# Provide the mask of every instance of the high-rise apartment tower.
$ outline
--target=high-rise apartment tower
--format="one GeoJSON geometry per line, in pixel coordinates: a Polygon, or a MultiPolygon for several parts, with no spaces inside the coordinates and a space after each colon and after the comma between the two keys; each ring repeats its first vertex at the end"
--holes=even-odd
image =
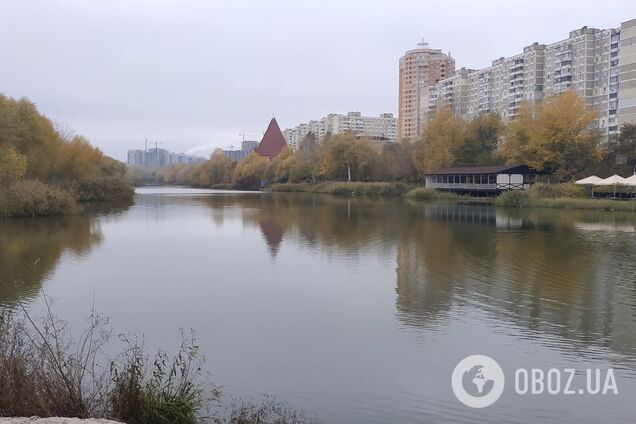
{"type": "Polygon", "coordinates": [[[418,49],[408,50],[399,62],[399,94],[398,117],[398,141],[405,139],[413,140],[417,139],[422,129],[423,120],[420,103],[422,94],[428,87],[436,85],[439,81],[453,75],[455,68],[455,61],[449,54],[445,54],[439,49],[429,49],[427,43],[421,42],[418,49]]]}

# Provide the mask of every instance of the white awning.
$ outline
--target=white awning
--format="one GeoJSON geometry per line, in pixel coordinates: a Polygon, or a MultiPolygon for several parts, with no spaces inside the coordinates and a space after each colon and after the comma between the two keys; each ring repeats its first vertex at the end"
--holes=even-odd
{"type": "Polygon", "coordinates": [[[616,174],[612,176],[595,183],[596,186],[605,186],[624,185],[630,185],[626,182],[627,180],[626,179],[616,174]]]}
{"type": "Polygon", "coordinates": [[[602,179],[596,175],[592,175],[592,176],[576,181],[575,184],[584,185],[594,185],[602,181],[602,179]]]}
{"type": "Polygon", "coordinates": [[[636,174],[635,174],[630,177],[625,179],[626,183],[627,184],[631,186],[636,186],[636,174]]]}

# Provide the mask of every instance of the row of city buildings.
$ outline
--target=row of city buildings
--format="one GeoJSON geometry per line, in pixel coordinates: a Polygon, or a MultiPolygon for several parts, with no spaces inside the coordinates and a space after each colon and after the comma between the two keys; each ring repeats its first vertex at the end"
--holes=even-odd
{"type": "Polygon", "coordinates": [[[568,90],[575,90],[588,105],[597,109],[598,117],[594,125],[606,137],[618,132],[621,125],[626,122],[636,122],[636,19],[622,23],[619,28],[599,29],[585,27],[570,32],[569,37],[551,44],[534,43],[525,47],[518,55],[495,59],[489,67],[482,69],[455,69],[455,59],[441,50],[429,48],[426,43],[420,43],[418,48],[406,52],[399,62],[399,104],[397,136],[399,140],[405,139],[416,140],[431,117],[442,104],[448,105],[457,117],[471,119],[482,114],[493,113],[499,114],[504,122],[513,120],[518,113],[522,101],[538,103],[546,96],[558,94],[568,90]]]}
{"type": "Polygon", "coordinates": [[[296,149],[305,136],[309,133],[313,133],[318,140],[322,140],[328,135],[335,135],[350,132],[360,137],[367,137],[382,142],[395,142],[397,133],[397,121],[392,113],[382,113],[378,117],[364,116],[359,112],[350,112],[346,114],[330,114],[318,120],[312,120],[307,123],[303,123],[283,131],[287,143],[292,149],[296,149]]]}
{"type": "Polygon", "coordinates": [[[206,160],[206,157],[171,152],[165,149],[159,148],[147,148],[143,150],[129,150],[127,156],[127,162],[128,166],[149,169],[169,166],[179,164],[187,164],[200,163],[206,160]]]}

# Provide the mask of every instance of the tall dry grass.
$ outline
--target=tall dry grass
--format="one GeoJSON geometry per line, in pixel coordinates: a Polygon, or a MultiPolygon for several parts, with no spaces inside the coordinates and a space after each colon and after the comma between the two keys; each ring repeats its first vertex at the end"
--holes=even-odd
{"type": "Polygon", "coordinates": [[[294,424],[317,423],[317,419],[306,415],[271,397],[265,397],[260,403],[237,400],[225,407],[221,402],[221,392],[205,378],[202,369],[203,360],[193,334],[181,334],[182,344],[175,355],[160,351],[151,356],[136,338],[119,337],[124,344],[124,352],[112,359],[105,357],[104,348],[111,335],[107,320],[93,309],[87,319],[87,328],[75,337],[67,324],[53,313],[49,299],[44,295],[45,310],[43,316],[36,320],[24,306],[12,311],[0,311],[0,417],[29,416],[52,417],[105,418],[132,424],[197,424],[201,423],[234,424],[294,424]]]}

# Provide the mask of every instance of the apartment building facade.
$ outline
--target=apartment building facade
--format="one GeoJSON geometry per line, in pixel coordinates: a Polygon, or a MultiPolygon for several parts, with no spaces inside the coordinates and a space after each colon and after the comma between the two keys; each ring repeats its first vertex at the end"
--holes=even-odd
{"type": "Polygon", "coordinates": [[[539,102],[543,96],[545,52],[545,45],[535,43],[524,48],[523,53],[507,58],[502,57],[493,61],[490,67],[479,70],[460,68],[452,77],[442,80],[422,94],[424,98],[421,103],[428,106],[426,112],[421,111],[425,122],[432,116],[439,106],[443,104],[449,106],[456,116],[468,119],[487,113],[498,113],[504,121],[512,120],[518,114],[520,105],[523,100],[535,102],[539,102]]]}
{"type": "Polygon", "coordinates": [[[179,164],[187,164],[200,163],[206,161],[205,157],[180,153],[176,153],[160,148],[153,148],[145,150],[129,150],[127,154],[127,165],[132,167],[147,168],[156,168],[169,166],[179,164]]]}
{"type": "Polygon", "coordinates": [[[421,90],[420,99],[420,122],[425,123],[435,114],[439,106],[443,104],[448,105],[456,116],[465,116],[468,114],[469,94],[470,83],[468,77],[474,70],[470,69],[462,68],[454,72],[453,76],[443,80],[434,85],[421,90]]]}
{"type": "Polygon", "coordinates": [[[428,87],[436,85],[439,81],[452,76],[455,70],[455,60],[448,54],[443,53],[441,49],[429,49],[427,43],[421,42],[419,48],[407,51],[399,61],[399,78],[398,123],[397,136],[398,140],[406,139],[413,140],[418,137],[422,129],[423,96],[428,94],[428,87]]]}
{"type": "Polygon", "coordinates": [[[523,101],[538,103],[546,96],[556,95],[568,90],[575,90],[588,105],[597,109],[598,117],[593,125],[605,137],[616,134],[623,122],[636,122],[636,19],[622,23],[620,28],[600,29],[584,27],[570,32],[568,38],[546,45],[537,43],[527,46],[518,55],[494,60],[489,67],[477,70],[460,70],[451,77],[443,79],[420,93],[420,116],[424,124],[441,104],[447,104],[458,117],[469,119],[488,113],[498,113],[505,122],[515,118],[523,101]]]}
{"type": "Polygon", "coordinates": [[[546,49],[546,63],[545,96],[554,95],[569,90],[574,90],[585,99],[587,105],[595,107],[598,112],[598,117],[595,127],[599,129],[603,135],[611,135],[617,133],[619,128],[617,116],[619,83],[618,79],[619,69],[619,59],[618,55],[620,34],[620,29],[599,29],[584,27],[571,32],[567,39],[548,45],[546,49]]]}
{"type": "Polygon", "coordinates": [[[635,19],[622,23],[620,31],[619,48],[619,78],[618,105],[618,124],[621,125],[625,123],[636,123],[636,18],[635,19]]]}
{"type": "Polygon", "coordinates": [[[364,116],[359,112],[350,112],[346,114],[329,114],[321,119],[311,121],[297,125],[296,127],[284,130],[283,133],[288,144],[293,149],[297,149],[304,138],[308,133],[312,133],[316,136],[318,140],[323,140],[328,134],[335,135],[347,132],[351,132],[357,136],[366,137],[385,142],[396,142],[397,121],[392,113],[382,113],[378,117],[364,116]]]}

